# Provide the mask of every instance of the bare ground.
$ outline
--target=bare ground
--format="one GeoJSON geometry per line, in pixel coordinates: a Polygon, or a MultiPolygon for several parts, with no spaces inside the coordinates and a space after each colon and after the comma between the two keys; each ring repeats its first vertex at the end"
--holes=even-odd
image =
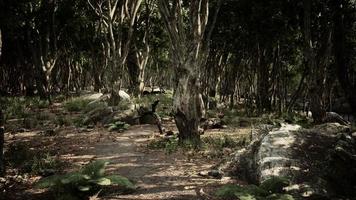
{"type": "MultiPolygon", "coordinates": [[[[135,183],[139,187],[133,194],[127,195],[109,195],[99,198],[112,200],[121,199],[205,199],[211,197],[209,193],[220,185],[232,182],[232,179],[216,179],[209,177],[200,176],[199,172],[206,171],[216,164],[221,161],[221,158],[211,159],[196,153],[179,151],[172,154],[168,154],[163,150],[152,150],[147,148],[147,144],[155,138],[159,137],[155,126],[151,125],[140,125],[130,127],[127,131],[120,133],[109,132],[103,128],[98,128],[83,132],[74,127],[66,127],[54,136],[44,136],[39,134],[39,132],[29,132],[13,134],[6,133],[7,146],[11,143],[19,141],[27,141],[31,144],[31,148],[44,150],[56,153],[60,159],[72,164],[71,166],[63,170],[66,171],[72,171],[89,162],[96,159],[102,159],[109,160],[110,163],[107,169],[108,173],[119,174],[127,177],[135,183]]],[[[33,183],[41,177],[32,177],[28,179],[27,184],[14,185],[0,198],[11,199],[47,199],[42,190],[33,190],[33,183]]],[[[248,133],[248,129],[237,130],[211,131],[205,135],[224,134],[239,136],[248,133]]]]}

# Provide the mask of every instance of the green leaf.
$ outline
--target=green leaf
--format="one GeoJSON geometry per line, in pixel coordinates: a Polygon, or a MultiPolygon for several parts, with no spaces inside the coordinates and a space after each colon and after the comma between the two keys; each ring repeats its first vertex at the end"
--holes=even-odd
{"type": "Polygon", "coordinates": [[[241,200],[257,200],[254,196],[245,192],[236,192],[235,195],[237,197],[241,200]]]}
{"type": "Polygon", "coordinates": [[[116,184],[122,187],[129,189],[135,189],[135,185],[128,179],[119,175],[112,175],[104,177],[110,180],[112,184],[116,184]]]}
{"type": "Polygon", "coordinates": [[[78,186],[78,190],[84,192],[89,191],[91,188],[91,186],[78,186]]]}
{"type": "Polygon", "coordinates": [[[273,194],[269,196],[265,199],[268,200],[296,200],[293,198],[294,197],[288,194],[273,194]]]}
{"type": "Polygon", "coordinates": [[[108,186],[112,184],[110,183],[112,183],[110,179],[106,178],[101,178],[91,181],[92,182],[98,185],[103,186],[108,186]]]}
{"type": "Polygon", "coordinates": [[[81,182],[85,179],[83,174],[82,174],[78,172],[73,172],[69,173],[60,177],[60,182],[65,185],[66,184],[75,184],[81,182]]]}
{"type": "Polygon", "coordinates": [[[54,175],[52,176],[48,176],[50,177],[43,178],[36,183],[35,186],[37,188],[42,189],[52,187],[56,185],[60,182],[60,177],[62,176],[54,175]]]}
{"type": "Polygon", "coordinates": [[[109,162],[104,160],[98,160],[88,164],[81,170],[82,174],[90,176],[92,179],[96,179],[101,177],[104,176],[105,170],[105,168],[109,162]]]}

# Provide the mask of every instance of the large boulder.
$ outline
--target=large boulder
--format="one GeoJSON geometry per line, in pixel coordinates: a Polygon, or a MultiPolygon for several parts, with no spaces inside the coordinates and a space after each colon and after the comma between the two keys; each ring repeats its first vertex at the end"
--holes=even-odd
{"type": "Polygon", "coordinates": [[[356,195],[356,143],[354,138],[350,132],[350,127],[337,123],[329,123],[316,126],[310,129],[304,129],[297,125],[282,124],[281,128],[269,130],[256,131],[251,134],[251,144],[242,150],[236,153],[234,160],[230,165],[230,170],[232,169],[233,174],[246,181],[251,183],[258,184],[273,177],[288,177],[291,181],[291,186],[287,189],[296,194],[300,194],[305,197],[317,197],[323,199],[327,199],[332,196],[356,195]]]}

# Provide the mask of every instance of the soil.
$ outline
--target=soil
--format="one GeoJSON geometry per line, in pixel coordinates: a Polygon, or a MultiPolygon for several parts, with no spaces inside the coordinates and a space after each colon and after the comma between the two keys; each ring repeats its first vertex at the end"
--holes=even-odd
{"type": "MultiPolygon", "coordinates": [[[[230,178],[216,179],[212,177],[198,175],[199,172],[208,171],[215,165],[219,163],[224,158],[218,158],[212,159],[197,153],[180,150],[169,155],[164,149],[154,150],[147,148],[149,142],[160,137],[156,126],[152,125],[138,125],[132,126],[127,130],[121,133],[107,131],[107,129],[98,127],[91,129],[80,129],[73,127],[64,127],[57,130],[55,136],[44,136],[40,130],[20,133],[6,133],[6,142],[5,146],[21,141],[29,144],[29,148],[54,153],[58,155],[59,159],[71,164],[64,167],[63,171],[72,171],[77,169],[93,160],[100,159],[110,160],[110,163],[107,168],[107,172],[111,174],[119,174],[128,178],[134,182],[138,188],[134,193],[127,195],[106,195],[98,199],[165,199],[211,199],[211,193],[220,185],[234,182],[230,178]]],[[[38,176],[15,176],[13,184],[8,185],[4,194],[0,196],[0,199],[8,200],[13,199],[49,199],[45,191],[33,189],[33,184],[41,178],[38,176]]],[[[238,136],[249,133],[249,129],[231,130],[216,130],[208,131],[204,136],[209,136],[231,134],[238,136]]],[[[10,170],[8,174],[15,174],[18,172],[10,170]]]]}

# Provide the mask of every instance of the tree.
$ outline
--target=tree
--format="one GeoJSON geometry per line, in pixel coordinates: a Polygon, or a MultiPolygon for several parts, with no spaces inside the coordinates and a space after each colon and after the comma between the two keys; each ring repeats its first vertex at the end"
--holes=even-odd
{"type": "Polygon", "coordinates": [[[173,110],[176,124],[179,131],[179,139],[181,143],[188,140],[196,144],[200,142],[199,126],[200,120],[204,113],[204,107],[202,101],[200,83],[200,78],[202,66],[205,65],[208,51],[207,48],[207,43],[210,39],[206,37],[205,33],[208,22],[209,12],[209,0],[195,0],[184,2],[177,0],[168,1],[164,0],[158,0],[160,12],[170,39],[171,49],[171,57],[175,70],[175,87],[173,103],[173,110]]]}
{"type": "MultiPolygon", "coordinates": [[[[126,0],[122,1],[116,0],[101,0],[94,3],[88,0],[88,3],[98,16],[102,25],[103,25],[102,29],[107,35],[105,44],[108,60],[109,65],[111,70],[111,78],[110,82],[111,94],[111,104],[117,104],[119,98],[114,89],[116,81],[121,79],[122,77],[123,68],[130,50],[130,46],[132,37],[134,32],[134,27],[142,0],[126,0]]],[[[122,86],[119,84],[119,88],[122,86]]]]}
{"type": "MultiPolygon", "coordinates": [[[[3,154],[4,138],[4,117],[3,112],[1,106],[0,109],[0,176],[4,174],[5,170],[3,154]]],[[[0,56],[1,58],[2,41],[1,28],[0,31],[0,56]]]]}

